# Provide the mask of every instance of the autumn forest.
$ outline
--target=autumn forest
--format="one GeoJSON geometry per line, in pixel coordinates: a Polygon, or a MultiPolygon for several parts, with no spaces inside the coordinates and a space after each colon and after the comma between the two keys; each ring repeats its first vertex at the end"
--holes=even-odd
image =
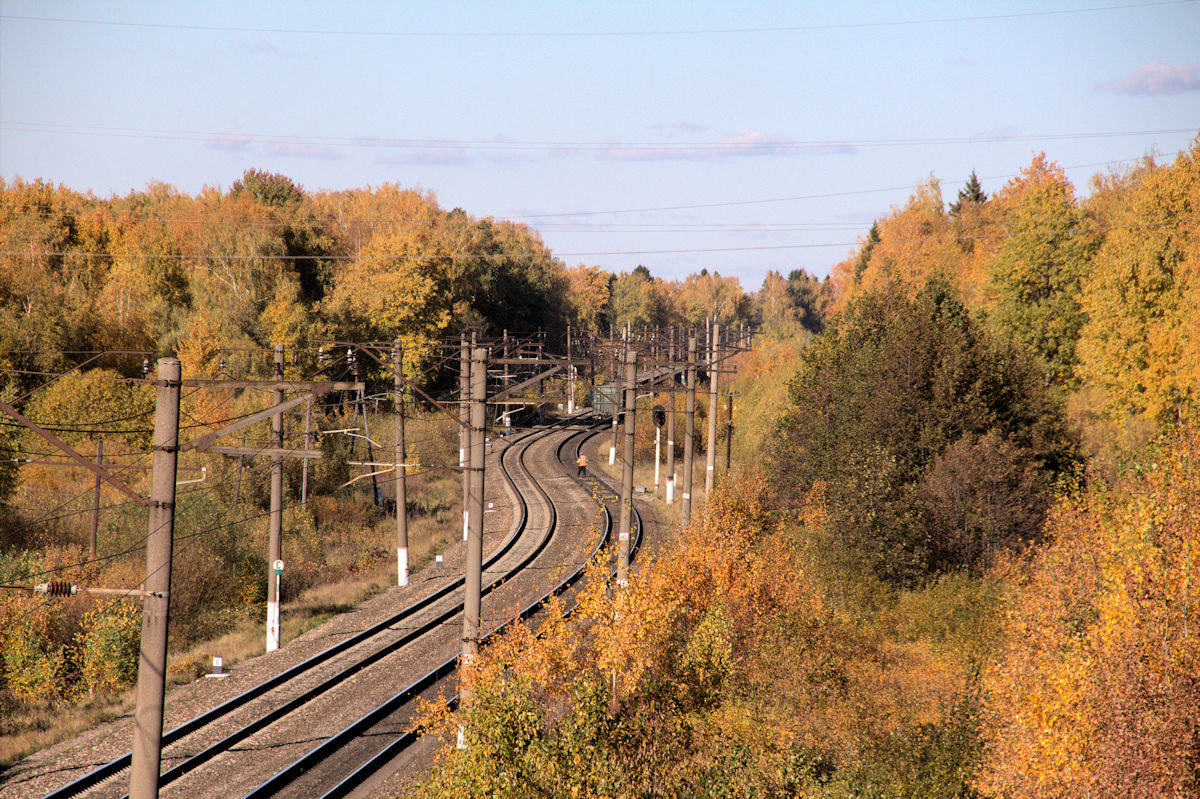
{"type": "MultiPolygon", "coordinates": [[[[755,334],[730,374],[736,414],[729,471],[670,545],[620,593],[593,579],[575,615],[509,631],[472,666],[474,693],[462,719],[431,710],[427,725],[450,741],[465,719],[473,745],[448,749],[420,789],[423,796],[1187,797],[1200,792],[1200,188],[1200,138],[1171,161],[1146,160],[1075,187],[1049,154],[1039,154],[991,196],[972,173],[952,185],[932,177],[859,236],[859,245],[823,279],[782,264],[755,287],[722,275],[719,262],[678,282],[655,277],[652,264],[615,274],[598,265],[562,263],[531,227],[440,207],[434,193],[391,184],[344,191],[308,191],[285,176],[251,169],[230,186],[187,196],[164,184],[105,199],[42,180],[0,181],[0,399],[89,457],[125,462],[147,448],[154,392],[135,381],[158,355],[177,355],[186,376],[267,377],[274,345],[290,354],[283,371],[297,379],[323,368],[328,342],[401,342],[407,376],[436,395],[454,381],[438,343],[472,330],[486,336],[537,334],[557,351],[568,334],[737,326],[755,334]]],[[[98,553],[89,553],[92,476],[47,463],[48,446],[8,416],[0,422],[0,768],[120,709],[136,677],[140,604],[83,597],[55,603],[26,589],[47,579],[135,586],[143,563],[144,511],[105,493],[98,553]]],[[[206,486],[179,508],[171,618],[172,680],[194,680],[205,668],[205,643],[258,623],[265,600],[266,493],[252,466],[206,455],[206,486]]],[[[288,516],[292,546],[285,598],[387,569],[387,509],[358,484],[346,491],[353,442],[328,437],[313,472],[287,465],[288,516]]],[[[408,503],[432,553],[454,525],[459,489],[444,473],[416,471],[408,503]]],[[[180,424],[201,426],[256,411],[263,399],[185,393],[180,424]]],[[[411,432],[415,459],[453,457],[455,432],[418,403],[411,432]]],[[[355,409],[332,402],[317,426],[349,428],[355,409]]],[[[368,384],[390,385],[391,375],[365,366],[368,384]]]]}

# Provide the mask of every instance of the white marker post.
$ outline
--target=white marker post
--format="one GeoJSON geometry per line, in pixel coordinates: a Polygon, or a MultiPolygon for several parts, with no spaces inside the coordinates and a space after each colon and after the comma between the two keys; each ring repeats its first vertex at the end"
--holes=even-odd
{"type": "Polygon", "coordinates": [[[281,642],[281,630],[280,595],[281,575],[284,568],[284,562],[278,559],[273,562],[273,570],[275,577],[275,593],[276,599],[268,602],[267,613],[267,632],[266,651],[270,652],[279,649],[281,642]]]}
{"type": "Polygon", "coordinates": [[[656,426],[655,435],[655,454],[654,477],[654,487],[656,493],[658,491],[660,483],[660,468],[661,446],[661,428],[656,426]]]}

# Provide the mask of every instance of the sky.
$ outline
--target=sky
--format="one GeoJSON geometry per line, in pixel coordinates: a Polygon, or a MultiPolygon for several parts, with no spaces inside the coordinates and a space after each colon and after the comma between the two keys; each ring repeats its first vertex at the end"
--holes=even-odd
{"type": "Polygon", "coordinates": [[[951,202],[973,169],[991,195],[1044,151],[1086,196],[1091,175],[1126,168],[1149,153],[1166,162],[1200,133],[1200,2],[1194,0],[1082,0],[1078,2],[766,2],[503,2],[325,2],[0,0],[0,177],[42,179],[105,197],[139,191],[157,180],[192,196],[206,187],[226,189],[249,168],[284,174],[310,192],[395,184],[433,192],[442,208],[529,224],[568,267],[583,263],[622,273],[643,264],[656,276],[676,281],[703,269],[738,278],[746,292],[760,288],[767,271],[805,270],[821,278],[851,253],[874,221],[903,205],[917,185],[935,177],[951,202]]]}

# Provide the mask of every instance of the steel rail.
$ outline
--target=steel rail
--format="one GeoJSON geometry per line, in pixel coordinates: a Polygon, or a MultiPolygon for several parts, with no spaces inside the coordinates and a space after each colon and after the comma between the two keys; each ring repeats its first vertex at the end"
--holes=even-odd
{"type": "MultiPolygon", "coordinates": [[[[417,695],[457,669],[458,655],[449,659],[302,756],[246,795],[246,799],[276,795],[301,776],[329,758],[363,731],[401,708],[417,695]]],[[[541,487],[525,465],[524,458],[528,451],[526,446],[518,456],[518,462],[546,503],[552,516],[542,543],[509,573],[514,574],[532,563],[549,542],[557,525],[557,511],[547,492],[541,487]]],[[[555,450],[560,462],[562,446],[577,436],[573,435],[566,438],[555,450]]],[[[511,447],[502,454],[501,465],[510,451],[511,447]]],[[[548,595],[532,605],[535,610],[548,595]]],[[[495,631],[481,638],[481,642],[486,641],[495,631]]],[[[607,527],[606,534],[597,549],[602,546],[607,537],[607,527]]],[[[497,586],[504,578],[492,585],[497,586]]],[[[522,506],[526,502],[522,496],[522,506]]],[[[457,615],[457,607],[452,615],[457,615]]]]}
{"type": "MultiPolygon", "coordinates": [[[[371,627],[336,644],[246,691],[205,713],[179,725],[162,736],[163,747],[181,740],[326,661],[386,631],[391,627],[426,608],[462,587],[466,581],[463,575],[371,627]]],[[[127,753],[90,772],[47,795],[45,799],[66,799],[77,796],[117,775],[130,766],[131,753],[127,753]]],[[[510,551],[524,531],[524,519],[520,526],[483,565],[485,569],[493,565],[510,551]]],[[[565,420],[531,432],[521,437],[518,441],[540,435],[570,421],[565,420]]],[[[162,776],[172,773],[173,769],[165,772],[162,776]]]]}
{"type": "MultiPolygon", "coordinates": [[[[459,614],[464,606],[459,602],[400,638],[362,658],[318,685],[278,707],[163,773],[160,778],[160,786],[169,784],[208,762],[229,749],[296,710],[361,671],[439,627],[459,614]]],[[[517,529],[508,541],[514,542],[524,533],[528,522],[528,507],[504,465],[504,459],[515,446],[523,453],[534,440],[552,432],[552,427],[532,432],[511,443],[500,455],[501,472],[518,498],[520,510],[517,529]]],[[[552,531],[548,531],[529,556],[481,589],[481,595],[487,595],[525,568],[547,545],[552,531]]],[[[499,554],[488,560],[490,565],[499,559],[499,554]]]]}
{"type": "MultiPolygon", "coordinates": [[[[456,670],[458,657],[448,660],[396,694],[289,766],[287,770],[245,795],[244,799],[260,799],[278,794],[299,776],[322,761],[330,758],[350,741],[378,722],[401,709],[414,698],[456,670]]],[[[327,799],[345,797],[421,737],[424,731],[418,728],[404,732],[348,775],[320,798],[327,799]]],[[[604,532],[595,548],[581,567],[546,594],[494,629],[481,639],[482,644],[515,623],[529,619],[542,609],[550,598],[566,592],[585,576],[587,567],[611,541],[613,516],[606,503],[604,509],[605,523],[604,532]]],[[[635,507],[636,532],[631,547],[631,557],[636,556],[642,544],[643,526],[641,515],[635,507]]],[[[619,491],[602,478],[593,475],[593,479],[605,485],[612,494],[608,501],[620,501],[619,491]]],[[[574,436],[559,444],[556,454],[559,461],[563,465],[562,450],[574,436]]],[[[576,456],[585,440],[604,431],[586,433],[576,447],[576,456]]],[[[458,702],[458,694],[447,700],[447,706],[454,710],[458,702]]],[[[573,613],[577,607],[577,602],[563,612],[564,617],[573,613]]],[[[546,499],[550,497],[535,480],[535,487],[546,499]]],[[[610,578],[616,573],[613,568],[610,578]]]]}

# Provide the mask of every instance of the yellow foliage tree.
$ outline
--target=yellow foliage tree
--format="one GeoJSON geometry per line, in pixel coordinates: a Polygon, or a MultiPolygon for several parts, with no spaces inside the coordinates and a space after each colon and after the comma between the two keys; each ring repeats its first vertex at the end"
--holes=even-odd
{"type": "Polygon", "coordinates": [[[567,300],[570,306],[568,316],[570,323],[578,329],[597,331],[601,329],[601,324],[605,310],[609,302],[611,275],[598,266],[579,265],[567,270],[568,288],[567,300]]]}
{"type": "Polygon", "coordinates": [[[466,725],[467,749],[448,749],[422,795],[430,797],[503,796],[829,796],[835,779],[846,796],[874,785],[881,795],[927,796],[940,793],[914,775],[908,789],[865,766],[884,742],[937,716],[940,696],[936,690],[912,691],[903,675],[916,669],[909,653],[883,650],[878,642],[831,612],[769,504],[764,480],[751,478],[713,493],[701,516],[653,564],[637,569],[627,588],[611,586],[606,562],[592,565],[574,617],[563,618],[561,601],[552,602],[536,632],[519,626],[485,649],[463,678],[471,685],[470,702],[459,718],[438,714],[433,722],[444,738],[453,738],[459,720],[466,725]]]}
{"type": "Polygon", "coordinates": [[[1033,162],[999,192],[992,201],[1000,208],[1007,235],[990,263],[984,296],[993,326],[1042,360],[1049,376],[1059,386],[1073,383],[1077,341],[1085,316],[1080,307],[1081,282],[1098,243],[1097,236],[1083,229],[1084,216],[1075,198],[1073,186],[1059,166],[1038,153],[1033,162]]]}
{"type": "Polygon", "coordinates": [[[690,275],[684,280],[680,290],[681,312],[687,323],[699,327],[709,320],[728,326],[747,320],[749,312],[749,300],[742,290],[739,280],[735,277],[722,277],[719,273],[702,270],[699,274],[690,275]]]}
{"type": "Polygon", "coordinates": [[[1061,504],[1048,523],[1052,542],[1020,577],[1020,586],[1006,620],[1007,651],[984,677],[990,696],[987,758],[981,788],[1011,797],[1080,796],[1186,797],[1200,792],[1200,751],[1195,743],[1200,724],[1200,655],[1196,621],[1200,614],[1200,430],[1192,426],[1167,442],[1142,473],[1115,489],[1098,488],[1061,504]]]}
{"type": "Polygon", "coordinates": [[[945,213],[940,180],[931,176],[927,181],[919,185],[903,207],[893,207],[889,216],[878,221],[856,255],[836,265],[833,271],[836,299],[833,310],[839,313],[858,297],[893,282],[906,287],[911,297],[931,278],[939,278],[954,286],[969,303],[978,297],[982,275],[977,262],[986,248],[977,246],[983,239],[980,231],[986,228],[981,220],[987,216],[988,204],[971,204],[954,218],[945,213]]]}
{"type": "Polygon", "coordinates": [[[1156,422],[1178,421],[1180,415],[1200,402],[1200,217],[1200,137],[1188,152],[1180,154],[1172,166],[1142,170],[1126,201],[1112,215],[1112,227],[1085,280],[1081,303],[1088,316],[1078,343],[1081,376],[1108,393],[1110,415],[1119,419],[1131,414],[1156,422]]]}
{"type": "Polygon", "coordinates": [[[407,357],[417,358],[430,351],[451,320],[450,298],[444,286],[428,231],[421,229],[394,228],[381,230],[370,239],[353,261],[338,274],[324,308],[331,315],[343,321],[346,327],[365,339],[402,340],[407,357]]]}
{"type": "Polygon", "coordinates": [[[107,369],[97,369],[86,372],[72,372],[33,396],[28,413],[36,422],[56,430],[59,437],[71,444],[94,441],[97,436],[123,441],[130,446],[144,446],[149,444],[153,426],[154,396],[152,387],[128,383],[117,372],[107,369]]]}

